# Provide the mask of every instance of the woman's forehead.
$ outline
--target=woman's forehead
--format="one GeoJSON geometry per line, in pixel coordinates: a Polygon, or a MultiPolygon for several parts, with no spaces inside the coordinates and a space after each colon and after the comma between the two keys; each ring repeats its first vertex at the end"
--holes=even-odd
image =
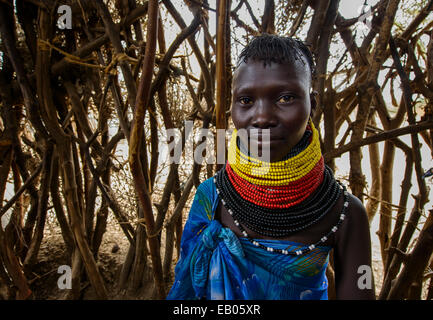
{"type": "Polygon", "coordinates": [[[308,64],[300,60],[288,61],[284,63],[265,63],[261,61],[252,60],[254,61],[249,61],[240,63],[234,73],[233,80],[233,89],[235,90],[240,87],[257,84],[258,85],[264,84],[264,82],[273,83],[296,82],[310,88],[311,84],[311,73],[308,64]]]}

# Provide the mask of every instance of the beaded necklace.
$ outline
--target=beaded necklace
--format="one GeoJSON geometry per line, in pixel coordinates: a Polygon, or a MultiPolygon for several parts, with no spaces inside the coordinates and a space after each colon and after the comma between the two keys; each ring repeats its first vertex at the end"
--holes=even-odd
{"type": "Polygon", "coordinates": [[[312,131],[312,135],[311,142],[300,152],[296,155],[285,160],[274,162],[266,162],[262,161],[242,152],[237,146],[237,130],[233,131],[228,154],[228,162],[236,174],[242,178],[252,183],[260,185],[279,186],[284,186],[291,182],[296,181],[308,174],[317,164],[322,157],[320,147],[319,134],[311,120],[307,129],[312,131]]]}
{"type": "Polygon", "coordinates": [[[336,232],[345,217],[348,205],[348,194],[344,185],[335,180],[331,169],[325,165],[321,154],[318,133],[311,120],[303,138],[289,153],[282,161],[267,163],[254,158],[243,150],[237,139],[235,130],[232,136],[227,164],[214,177],[217,192],[221,198],[223,204],[233,218],[235,224],[252,244],[266,250],[283,254],[300,255],[310,251],[327,240],[331,234],[336,232]],[[277,238],[285,237],[305,229],[321,220],[334,206],[343,191],[344,197],[344,205],[338,222],[328,233],[315,243],[294,251],[269,248],[250,238],[243,225],[261,235],[277,238]],[[267,166],[268,170],[260,170],[260,166],[267,166]],[[292,168],[305,168],[299,172],[292,168]]]}

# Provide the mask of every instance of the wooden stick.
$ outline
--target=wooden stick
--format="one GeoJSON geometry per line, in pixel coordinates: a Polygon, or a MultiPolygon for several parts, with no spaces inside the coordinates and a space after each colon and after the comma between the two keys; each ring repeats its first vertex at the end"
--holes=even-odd
{"type": "Polygon", "coordinates": [[[412,133],[416,133],[430,129],[433,129],[433,121],[423,121],[418,123],[380,133],[370,136],[358,141],[348,143],[338,148],[325,153],[324,156],[326,162],[331,158],[339,157],[343,154],[357,148],[374,143],[382,142],[383,141],[412,133]]]}
{"type": "Polygon", "coordinates": [[[41,171],[42,167],[42,163],[36,167],[36,168],[32,174],[21,187],[3,207],[1,207],[0,212],[0,217],[1,217],[6,213],[8,209],[10,209],[20,196],[32,183],[34,179],[38,176],[41,171]]]}
{"type": "MultiPolygon", "coordinates": [[[[142,208],[148,234],[154,234],[155,230],[155,223],[152,210],[152,206],[140,160],[140,147],[143,137],[145,112],[150,100],[150,93],[155,57],[157,36],[158,14],[158,0],[149,0],[147,32],[146,37],[146,49],[143,61],[142,74],[138,89],[135,107],[133,123],[130,135],[129,154],[129,162],[137,194],[142,208]]],[[[148,239],[150,252],[153,266],[153,270],[158,299],[163,299],[165,296],[165,289],[163,277],[159,243],[157,238],[153,237],[148,239]]]]}

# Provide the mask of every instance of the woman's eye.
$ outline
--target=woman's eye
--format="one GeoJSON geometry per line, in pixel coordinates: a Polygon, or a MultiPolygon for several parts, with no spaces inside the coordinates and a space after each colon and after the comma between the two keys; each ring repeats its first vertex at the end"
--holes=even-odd
{"type": "Polygon", "coordinates": [[[252,99],[251,99],[247,97],[243,97],[239,99],[239,102],[244,105],[250,104],[252,103],[252,99]]]}
{"type": "Polygon", "coordinates": [[[278,103],[289,103],[293,101],[294,100],[294,96],[290,95],[284,95],[282,96],[278,99],[278,103]]]}

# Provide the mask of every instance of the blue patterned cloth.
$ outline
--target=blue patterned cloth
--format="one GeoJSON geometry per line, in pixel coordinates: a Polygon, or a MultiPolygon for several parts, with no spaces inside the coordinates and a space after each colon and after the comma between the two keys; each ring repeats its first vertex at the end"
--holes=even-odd
{"type": "MultiPolygon", "coordinates": [[[[222,226],[214,217],[219,198],[212,178],[205,181],[198,188],[183,233],[181,243],[180,258],[176,266],[174,283],[167,297],[171,300],[182,299],[210,299],[215,300],[252,299],[263,300],[267,299],[300,300],[312,300],[327,299],[327,292],[328,282],[325,274],[331,247],[327,246],[320,246],[301,256],[285,255],[264,250],[255,246],[245,238],[239,238],[229,229],[222,226]]],[[[303,248],[303,244],[289,241],[254,239],[266,246],[293,251],[303,248]]]]}

